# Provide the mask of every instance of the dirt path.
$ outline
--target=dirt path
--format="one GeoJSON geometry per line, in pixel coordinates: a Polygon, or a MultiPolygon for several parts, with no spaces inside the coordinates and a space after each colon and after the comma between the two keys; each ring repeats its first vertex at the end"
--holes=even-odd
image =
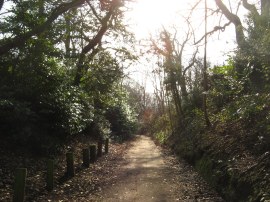
{"type": "Polygon", "coordinates": [[[144,202],[153,201],[157,202],[170,201],[222,201],[222,199],[213,191],[207,185],[190,166],[183,162],[178,162],[174,157],[170,156],[164,157],[159,147],[157,147],[149,137],[143,136],[138,136],[132,147],[130,148],[125,156],[126,162],[122,167],[118,174],[116,183],[106,187],[102,192],[102,197],[100,201],[112,202],[123,201],[131,202],[133,201],[144,202]]]}

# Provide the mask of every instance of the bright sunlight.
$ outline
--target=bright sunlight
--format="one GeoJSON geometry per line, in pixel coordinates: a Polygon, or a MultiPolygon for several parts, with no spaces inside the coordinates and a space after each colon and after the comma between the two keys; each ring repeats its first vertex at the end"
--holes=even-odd
{"type": "MultiPolygon", "coordinates": [[[[178,39],[182,42],[181,36],[182,34],[184,39],[187,28],[187,24],[185,20],[190,13],[192,8],[198,0],[191,0],[187,1],[179,0],[135,0],[132,4],[131,11],[127,13],[126,19],[127,18],[132,32],[134,33],[137,40],[146,40],[160,32],[161,28],[169,29],[173,28],[172,33],[177,32],[178,39]]],[[[227,32],[225,37],[223,32],[208,39],[209,54],[212,57],[207,59],[214,64],[219,64],[221,60],[222,62],[224,57],[226,58],[230,50],[234,49],[235,45],[234,38],[234,30],[227,32]]],[[[153,82],[149,75],[150,75],[153,69],[156,65],[156,61],[153,57],[149,56],[151,58],[147,59],[147,54],[142,54],[144,55],[137,64],[128,69],[127,72],[131,77],[145,87],[148,92],[153,92],[153,82]]],[[[197,40],[204,35],[204,1],[198,4],[190,19],[193,27],[193,30],[196,34],[197,40]]],[[[208,29],[211,29],[218,24],[217,18],[211,18],[209,21],[208,29]]],[[[208,1],[208,5],[215,9],[215,5],[214,1],[208,1]]],[[[144,45],[137,48],[145,51],[146,49],[144,45]]],[[[204,50],[200,49],[199,54],[202,56],[204,50]]],[[[184,50],[188,52],[189,48],[184,50]]],[[[226,30],[232,29],[231,27],[226,30]]]]}
{"type": "Polygon", "coordinates": [[[177,21],[177,18],[179,18],[179,14],[178,14],[181,7],[182,2],[178,0],[137,0],[132,9],[132,10],[129,15],[129,19],[130,17],[134,23],[134,30],[137,36],[140,37],[144,37],[150,33],[152,33],[156,30],[160,28],[162,26],[166,26],[172,24],[172,23],[177,21]]]}

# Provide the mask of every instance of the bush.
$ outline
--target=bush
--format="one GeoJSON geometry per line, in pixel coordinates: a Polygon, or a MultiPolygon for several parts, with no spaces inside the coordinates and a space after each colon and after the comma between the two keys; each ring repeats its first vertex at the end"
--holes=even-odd
{"type": "MultiPolygon", "coordinates": [[[[58,65],[56,60],[45,60],[41,65],[36,61],[26,66],[21,66],[14,72],[4,68],[0,72],[0,76],[6,78],[0,82],[0,132],[1,138],[6,138],[15,144],[19,144],[33,148],[37,151],[45,152],[58,145],[63,143],[66,139],[72,135],[80,133],[93,121],[93,111],[92,98],[80,88],[71,85],[71,79],[64,74],[62,67],[58,65]]],[[[26,60],[22,59],[18,65],[26,65],[26,60]]]]}
{"type": "Polygon", "coordinates": [[[111,125],[112,136],[125,140],[126,139],[136,132],[137,128],[137,122],[136,117],[133,110],[127,104],[123,103],[121,104],[117,104],[113,106],[112,106],[106,110],[106,118],[110,121],[111,125]]]}
{"type": "Polygon", "coordinates": [[[164,144],[168,141],[167,140],[172,133],[171,129],[171,125],[168,114],[164,114],[161,116],[160,117],[157,113],[154,118],[151,121],[151,123],[149,123],[151,126],[151,133],[154,137],[159,143],[164,144]]]}

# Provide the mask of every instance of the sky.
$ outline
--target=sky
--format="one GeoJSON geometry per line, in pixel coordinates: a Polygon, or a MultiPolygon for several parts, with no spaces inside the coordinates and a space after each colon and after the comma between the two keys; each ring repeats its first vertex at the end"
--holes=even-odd
{"type": "MultiPolygon", "coordinates": [[[[163,26],[169,30],[173,25],[176,27],[179,34],[179,41],[183,40],[182,34],[186,33],[186,25],[182,16],[186,16],[190,13],[190,9],[197,0],[135,0],[130,11],[126,14],[126,18],[130,26],[130,30],[134,32],[137,39],[140,40],[149,39],[151,35],[156,35],[163,26]]],[[[230,25],[224,32],[219,32],[214,34],[209,38],[208,45],[208,55],[207,59],[214,65],[220,64],[224,64],[228,58],[228,57],[236,47],[235,39],[234,26],[230,25]]],[[[148,78],[147,85],[147,91],[152,92],[153,90],[150,73],[153,66],[155,66],[155,61],[149,59],[141,58],[139,62],[128,69],[129,73],[129,76],[144,86],[145,78],[148,78]]],[[[191,20],[195,31],[197,40],[203,36],[204,24],[204,0],[196,9],[191,20]]],[[[208,30],[212,30],[214,26],[218,25],[219,20],[219,16],[211,16],[208,21],[208,30]]],[[[208,6],[212,8],[216,8],[215,2],[212,0],[208,0],[208,6]]],[[[202,57],[203,52],[201,49],[200,53],[202,57]]],[[[237,8],[232,5],[233,10],[237,8]]]]}
{"type": "MultiPolygon", "coordinates": [[[[130,11],[126,13],[126,20],[129,27],[130,31],[134,32],[135,36],[138,41],[142,40],[149,39],[150,35],[155,36],[161,30],[163,25],[167,29],[171,29],[172,25],[176,27],[179,35],[177,39],[181,42],[183,39],[182,35],[186,32],[186,24],[184,21],[182,16],[187,16],[190,12],[190,8],[199,0],[134,0],[130,5],[130,11]]],[[[207,59],[214,65],[224,63],[228,57],[236,47],[235,38],[234,27],[232,24],[223,32],[216,33],[209,38],[208,43],[208,55],[207,59]]],[[[156,61],[150,55],[144,54],[137,63],[130,67],[126,72],[128,75],[142,85],[147,84],[147,91],[152,92],[153,90],[150,73],[156,65],[156,61]],[[147,82],[144,81],[147,77],[147,82]]],[[[196,9],[192,18],[192,22],[197,40],[203,36],[204,23],[204,0],[201,2],[196,9]]],[[[212,17],[209,17],[209,23],[208,30],[212,30],[212,28],[218,24],[219,19],[216,15],[212,17]]],[[[216,8],[214,0],[207,0],[208,6],[215,9],[216,8]]],[[[146,46],[137,46],[137,50],[141,49],[145,52],[146,46]]],[[[186,49],[187,58],[191,51],[186,49]]],[[[232,5],[232,9],[235,10],[235,5],[232,5]]],[[[202,49],[200,52],[201,56],[203,55],[202,49]]],[[[255,1],[257,0],[249,0],[249,2],[255,1]]],[[[236,2],[235,0],[231,2],[236,2]]]]}

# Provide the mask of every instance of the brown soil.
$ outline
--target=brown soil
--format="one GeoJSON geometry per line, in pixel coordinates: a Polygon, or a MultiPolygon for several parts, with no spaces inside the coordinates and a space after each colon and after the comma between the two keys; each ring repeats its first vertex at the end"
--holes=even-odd
{"type": "Polygon", "coordinates": [[[178,161],[173,155],[169,155],[168,152],[161,151],[161,148],[155,145],[153,141],[148,136],[138,136],[132,147],[128,151],[124,158],[125,165],[121,166],[115,183],[106,186],[102,193],[100,198],[96,199],[98,201],[104,201],[108,202],[123,201],[154,202],[173,201],[223,201],[202,179],[194,170],[191,166],[187,165],[184,161],[178,161]]]}
{"type": "MultiPolygon", "coordinates": [[[[26,201],[57,201],[61,202],[68,201],[111,201],[115,202],[120,201],[141,201],[145,202],[150,201],[155,201],[159,202],[166,201],[186,201],[190,202],[195,201],[223,201],[202,179],[193,168],[182,160],[178,160],[166,150],[161,149],[160,147],[155,145],[153,141],[148,136],[136,136],[135,140],[121,144],[115,143],[110,144],[110,152],[99,159],[96,163],[91,165],[89,169],[81,167],[81,149],[86,145],[77,144],[76,161],[76,174],[74,178],[68,179],[63,178],[65,170],[65,160],[59,161],[56,170],[56,188],[51,192],[46,192],[45,187],[44,178],[45,176],[43,159],[38,160],[33,158],[28,158],[29,174],[27,179],[26,196],[26,201]]],[[[1,169],[2,173],[0,183],[0,201],[11,201],[12,197],[12,177],[13,173],[9,170],[15,169],[19,157],[14,154],[9,154],[10,164],[6,161],[1,162],[1,169]],[[14,158],[11,161],[10,157],[14,158]]],[[[1,153],[0,160],[7,158],[1,153]]]]}
{"type": "Polygon", "coordinates": [[[67,150],[73,147],[75,163],[75,177],[69,179],[65,178],[66,165],[65,156],[66,150],[55,159],[55,189],[51,192],[46,191],[45,187],[46,169],[46,158],[35,156],[30,153],[25,152],[22,148],[16,150],[5,148],[0,144],[0,201],[8,202],[12,200],[13,192],[14,172],[16,168],[21,167],[27,168],[26,191],[25,201],[37,202],[60,201],[64,202],[73,201],[93,201],[90,199],[100,192],[102,187],[111,182],[116,177],[115,173],[119,168],[118,162],[121,162],[124,154],[131,142],[127,142],[120,144],[115,142],[110,144],[109,154],[105,155],[98,159],[95,163],[90,165],[90,168],[84,168],[82,165],[82,149],[88,145],[94,143],[86,140],[79,140],[71,145],[67,146],[67,150]]]}

